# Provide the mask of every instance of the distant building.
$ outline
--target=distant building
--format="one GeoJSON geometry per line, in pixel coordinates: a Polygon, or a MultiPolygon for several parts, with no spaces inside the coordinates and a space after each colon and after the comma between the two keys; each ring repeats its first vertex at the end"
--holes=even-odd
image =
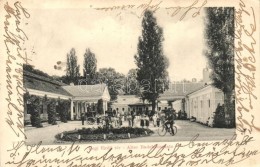
{"type": "MultiPolygon", "coordinates": [[[[160,105],[160,101],[167,101],[168,106],[167,107],[167,108],[171,108],[175,110],[177,112],[181,110],[183,112],[185,112],[185,107],[184,103],[185,101],[186,95],[202,87],[203,87],[204,83],[200,82],[188,82],[184,83],[176,83],[170,84],[169,89],[167,90],[162,94],[160,96],[158,100],[160,105]],[[172,105],[169,105],[170,104],[172,105]]],[[[163,109],[161,110],[165,109],[162,107],[160,108],[158,108],[158,110],[163,109]]],[[[160,107],[159,105],[157,106],[160,107]]],[[[165,102],[164,104],[166,104],[165,102]]],[[[166,107],[165,105],[164,107],[166,107]]]]}
{"type": "Polygon", "coordinates": [[[138,97],[139,96],[133,95],[118,95],[117,99],[111,106],[112,110],[116,110],[118,114],[118,112],[122,114],[127,114],[131,112],[132,111],[136,111],[136,114],[141,114],[144,110],[145,112],[146,108],[150,110],[151,109],[151,105],[149,103],[141,101],[143,100],[138,97]]]}

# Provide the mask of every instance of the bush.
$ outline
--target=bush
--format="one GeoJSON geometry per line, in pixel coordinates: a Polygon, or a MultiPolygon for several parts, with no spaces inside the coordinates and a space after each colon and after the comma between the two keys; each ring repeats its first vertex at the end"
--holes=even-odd
{"type": "Polygon", "coordinates": [[[48,107],[48,112],[47,110],[48,114],[48,123],[54,125],[58,124],[56,122],[56,104],[55,100],[51,100],[48,107]]]}
{"type": "Polygon", "coordinates": [[[31,125],[34,127],[41,128],[39,127],[43,127],[41,122],[40,113],[40,101],[38,97],[35,97],[35,99],[33,99],[32,104],[30,108],[31,112],[31,118],[30,116],[31,121],[31,125]]]}
{"type": "Polygon", "coordinates": [[[126,127],[110,129],[102,128],[100,127],[96,129],[87,128],[83,128],[79,130],[75,130],[66,132],[60,133],[55,136],[56,139],[66,141],[75,141],[79,140],[88,141],[100,141],[105,140],[104,138],[104,134],[106,135],[106,139],[109,140],[127,139],[129,138],[128,133],[131,135],[131,138],[141,137],[144,136],[148,136],[154,133],[153,132],[153,131],[149,129],[138,128],[126,127]],[[80,139],[78,138],[80,134],[80,139]]]}
{"type": "Polygon", "coordinates": [[[214,127],[222,128],[226,127],[225,118],[224,106],[222,105],[223,106],[218,105],[216,109],[213,122],[214,122],[213,125],[214,123],[214,127]]]}
{"type": "Polygon", "coordinates": [[[232,112],[228,115],[226,115],[226,127],[229,128],[234,128],[236,125],[235,109],[235,101],[233,101],[233,102],[229,107],[229,111],[232,112]]]}
{"type": "Polygon", "coordinates": [[[58,107],[58,112],[60,117],[60,121],[62,122],[67,123],[69,113],[68,115],[68,111],[69,103],[68,101],[61,101],[58,106],[57,109],[58,107]]]}

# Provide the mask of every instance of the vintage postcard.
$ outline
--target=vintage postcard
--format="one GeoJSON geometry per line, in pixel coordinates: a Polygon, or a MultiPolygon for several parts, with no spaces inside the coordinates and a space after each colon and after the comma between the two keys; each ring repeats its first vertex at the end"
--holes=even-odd
{"type": "Polygon", "coordinates": [[[259,30],[259,0],[249,0],[218,1],[210,0],[156,0],[130,1],[122,0],[92,1],[53,0],[37,1],[32,0],[14,1],[1,0],[0,4],[1,28],[0,46],[1,50],[0,69],[0,106],[1,110],[0,167],[7,167],[113,167],[188,166],[259,166],[260,120],[259,90],[260,85],[259,30]]]}

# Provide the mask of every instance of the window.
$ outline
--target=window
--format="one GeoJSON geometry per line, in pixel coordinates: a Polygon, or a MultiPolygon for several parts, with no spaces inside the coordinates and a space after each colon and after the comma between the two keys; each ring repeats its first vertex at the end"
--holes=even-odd
{"type": "Polygon", "coordinates": [[[203,108],[203,101],[201,99],[201,108],[203,108]]]}
{"type": "Polygon", "coordinates": [[[208,101],[208,106],[210,109],[210,98],[208,101]]]}

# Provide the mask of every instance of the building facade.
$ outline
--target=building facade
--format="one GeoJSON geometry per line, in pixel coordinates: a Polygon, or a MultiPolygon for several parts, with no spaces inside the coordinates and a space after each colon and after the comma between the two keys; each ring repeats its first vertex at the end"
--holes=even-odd
{"type": "Polygon", "coordinates": [[[23,77],[24,85],[25,90],[26,90],[24,98],[24,120],[26,124],[30,122],[31,111],[33,111],[32,106],[32,97],[37,97],[40,101],[40,117],[42,121],[48,121],[48,111],[50,107],[49,101],[55,101],[57,114],[56,115],[59,120],[59,112],[68,112],[68,120],[76,120],[80,119],[81,113],[92,112],[97,112],[98,108],[97,105],[100,100],[102,107],[104,113],[107,108],[107,104],[110,100],[110,96],[106,84],[88,85],[80,85],[76,86],[72,85],[67,85],[63,83],[53,80],[47,77],[34,74],[30,72],[24,71],[23,77]],[[60,105],[63,105],[68,103],[68,107],[62,111],[59,111],[60,105]]]}
{"type": "Polygon", "coordinates": [[[104,84],[98,84],[96,85],[72,85],[62,86],[62,88],[66,91],[71,94],[71,103],[70,108],[71,106],[70,112],[71,120],[80,119],[80,114],[83,113],[94,112],[94,113],[98,112],[102,112],[104,115],[108,108],[108,102],[110,101],[110,97],[107,86],[104,84]],[[101,100],[102,106],[102,110],[104,111],[98,111],[98,101],[101,100]]]}
{"type": "Polygon", "coordinates": [[[202,88],[187,95],[186,101],[185,102],[185,106],[187,106],[187,109],[186,109],[188,117],[191,118],[191,117],[195,117],[197,122],[206,123],[208,122],[209,117],[213,117],[215,111],[219,103],[221,106],[224,102],[224,96],[223,92],[216,88],[211,85],[206,85],[206,86],[202,88]]]}
{"type": "Polygon", "coordinates": [[[145,101],[144,103],[142,100],[142,99],[135,95],[118,95],[117,99],[111,106],[112,110],[115,110],[121,114],[126,115],[132,111],[134,111],[137,113],[135,114],[140,114],[146,110],[151,110],[151,105],[145,101]]]}

